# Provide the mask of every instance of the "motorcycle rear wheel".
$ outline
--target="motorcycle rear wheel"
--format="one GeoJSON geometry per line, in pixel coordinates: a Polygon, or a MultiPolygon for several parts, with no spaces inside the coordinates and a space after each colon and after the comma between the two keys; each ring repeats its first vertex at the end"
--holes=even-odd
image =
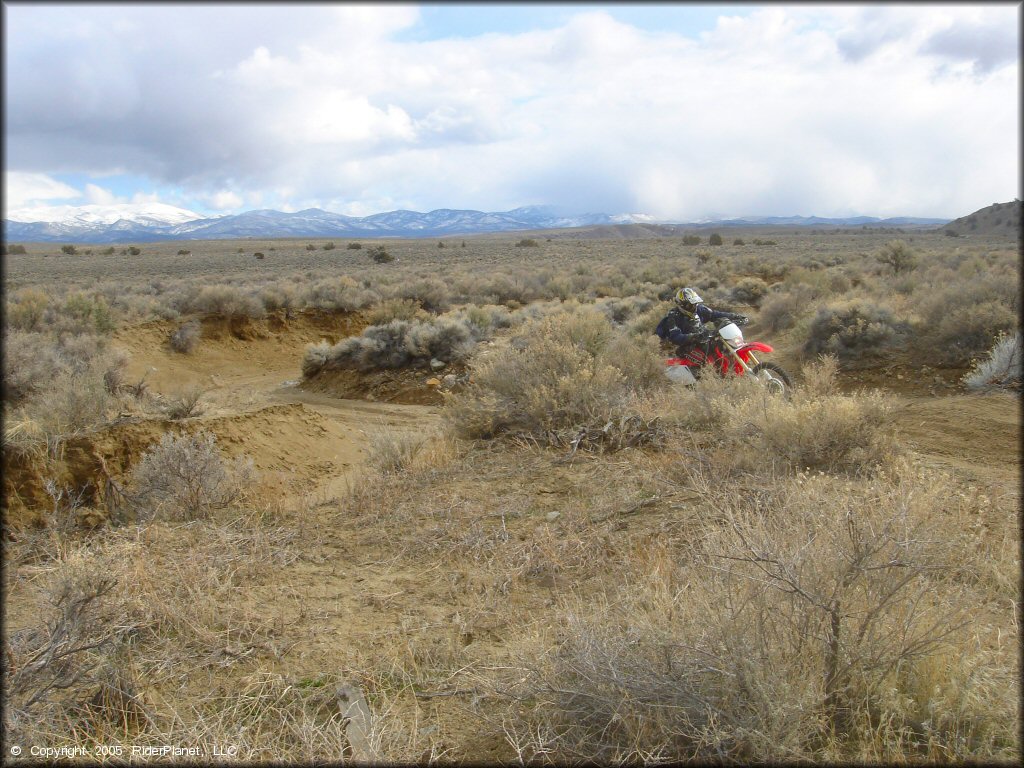
{"type": "Polygon", "coordinates": [[[788,373],[780,366],[774,363],[761,363],[754,367],[753,372],[754,376],[760,381],[765,384],[769,391],[780,395],[787,396],[792,389],[791,379],[788,373]]]}

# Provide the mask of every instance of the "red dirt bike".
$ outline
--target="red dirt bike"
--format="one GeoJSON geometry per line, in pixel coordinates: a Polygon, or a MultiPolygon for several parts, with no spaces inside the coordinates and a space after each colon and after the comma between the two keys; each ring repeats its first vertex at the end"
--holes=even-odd
{"type": "Polygon", "coordinates": [[[787,372],[777,364],[759,361],[753,352],[772,353],[774,348],[762,342],[745,342],[738,324],[732,321],[723,321],[721,326],[711,323],[704,325],[711,333],[707,341],[700,343],[681,357],[674,357],[666,360],[666,372],[671,380],[688,385],[694,384],[704,368],[715,370],[720,376],[735,375],[752,375],[760,381],[772,392],[785,395],[792,389],[791,379],[787,372]]]}

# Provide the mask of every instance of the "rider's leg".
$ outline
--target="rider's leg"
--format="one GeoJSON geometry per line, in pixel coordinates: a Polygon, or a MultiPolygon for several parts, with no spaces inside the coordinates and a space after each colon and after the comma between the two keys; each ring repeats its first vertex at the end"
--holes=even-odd
{"type": "MultiPolygon", "coordinates": [[[[697,362],[693,353],[696,351],[696,347],[691,344],[687,345],[681,345],[677,347],[676,356],[682,358],[691,360],[697,362]]],[[[695,379],[699,379],[703,365],[695,364],[688,367],[691,373],[695,379]]]]}

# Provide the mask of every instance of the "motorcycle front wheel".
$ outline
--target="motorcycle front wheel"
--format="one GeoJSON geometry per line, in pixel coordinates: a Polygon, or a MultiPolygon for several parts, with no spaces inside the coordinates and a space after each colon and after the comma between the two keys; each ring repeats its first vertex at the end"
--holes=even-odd
{"type": "Polygon", "coordinates": [[[754,376],[765,385],[771,392],[785,396],[788,395],[792,388],[791,379],[787,372],[779,365],[772,363],[761,363],[754,367],[753,372],[754,376]]]}

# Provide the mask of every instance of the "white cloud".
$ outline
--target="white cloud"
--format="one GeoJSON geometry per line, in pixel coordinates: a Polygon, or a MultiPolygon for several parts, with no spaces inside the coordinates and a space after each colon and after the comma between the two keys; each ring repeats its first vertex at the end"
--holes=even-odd
{"type": "Polygon", "coordinates": [[[698,39],[645,32],[615,20],[613,9],[577,14],[559,29],[402,43],[394,35],[416,23],[418,11],[412,6],[280,6],[167,8],[159,7],[8,8],[14,29],[8,69],[9,160],[17,169],[46,171],[50,162],[91,174],[116,166],[195,195],[220,211],[256,204],[367,213],[392,207],[470,207],[494,210],[539,202],[610,212],[641,210],[672,218],[700,218],[709,212],[762,213],[957,215],[1018,194],[1018,9],[1011,6],[770,6],[743,17],[725,18],[698,39]],[[117,51],[116,61],[101,58],[99,51],[117,51]]]}
{"type": "Polygon", "coordinates": [[[242,197],[238,194],[229,190],[223,190],[202,198],[211,209],[219,211],[234,211],[242,207],[244,201],[242,197]]]}
{"type": "Polygon", "coordinates": [[[81,192],[45,174],[14,171],[4,171],[4,202],[5,210],[9,210],[34,205],[42,201],[78,199],[82,196],[81,192]]]}
{"type": "Polygon", "coordinates": [[[85,196],[88,204],[105,205],[112,205],[126,202],[126,200],[117,196],[112,192],[97,185],[88,182],[85,186],[85,196]]]}

